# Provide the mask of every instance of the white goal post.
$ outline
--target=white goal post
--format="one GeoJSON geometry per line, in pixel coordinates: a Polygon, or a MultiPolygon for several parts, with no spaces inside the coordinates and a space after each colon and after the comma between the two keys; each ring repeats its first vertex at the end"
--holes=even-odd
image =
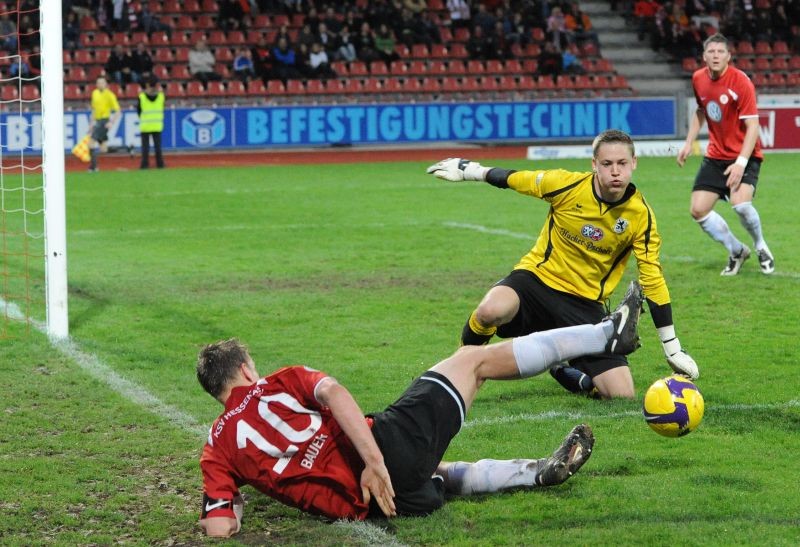
{"type": "Polygon", "coordinates": [[[63,339],[69,336],[68,308],[65,178],[63,82],[62,31],[62,0],[40,0],[40,11],[42,140],[44,200],[44,210],[46,317],[47,334],[53,339],[63,339]]]}

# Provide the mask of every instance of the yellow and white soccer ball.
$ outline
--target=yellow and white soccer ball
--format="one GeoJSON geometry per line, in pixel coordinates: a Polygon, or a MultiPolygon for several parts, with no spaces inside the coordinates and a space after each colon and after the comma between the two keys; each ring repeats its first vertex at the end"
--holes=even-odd
{"type": "Polygon", "coordinates": [[[645,395],[643,405],[643,411],[645,419],[652,430],[661,435],[669,437],[678,437],[686,435],[696,429],[701,423],[704,412],[704,399],[696,385],[687,378],[676,374],[656,381],[648,389],[645,395]]]}

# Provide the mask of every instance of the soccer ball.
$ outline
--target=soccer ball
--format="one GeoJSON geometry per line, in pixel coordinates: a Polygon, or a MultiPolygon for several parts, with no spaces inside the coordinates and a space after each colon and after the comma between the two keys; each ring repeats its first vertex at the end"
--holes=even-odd
{"type": "Polygon", "coordinates": [[[687,435],[698,427],[702,420],[704,409],[704,402],[703,397],[696,385],[687,378],[680,375],[674,375],[657,380],[649,387],[644,397],[643,412],[645,419],[652,430],[661,435],[669,437],[677,437],[687,435]]]}

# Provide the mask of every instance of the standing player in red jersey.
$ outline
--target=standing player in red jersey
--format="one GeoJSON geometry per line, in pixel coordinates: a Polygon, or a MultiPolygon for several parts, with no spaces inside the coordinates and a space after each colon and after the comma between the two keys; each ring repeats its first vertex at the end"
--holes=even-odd
{"type": "Polygon", "coordinates": [[[743,72],[729,64],[731,57],[727,40],[722,34],[714,34],[705,40],[703,56],[706,66],[693,73],[692,83],[698,107],[691,119],[685,143],[677,157],[678,166],[683,166],[704,121],[708,122],[710,142],[694,183],[691,201],[691,214],[705,232],[726,247],[729,253],[728,264],[720,275],[735,276],[751,253],[750,249],[733,235],[726,222],[713,208],[719,199],[729,200],[743,225],[752,238],[763,274],[774,273],[774,259],[763,237],[759,214],[752,204],[763,158],[759,142],[759,126],[755,87],[743,72]]]}
{"type": "Polygon", "coordinates": [[[476,462],[442,462],[442,456],[461,427],[480,386],[488,379],[517,379],[539,375],[561,361],[589,353],[629,354],[638,347],[637,325],[643,299],[641,287],[634,281],[626,296],[612,315],[595,325],[581,325],[537,333],[487,346],[465,346],[421,375],[396,402],[383,411],[365,416],[348,390],[327,374],[302,366],[286,367],[261,378],[245,346],[234,339],[207,345],[200,353],[197,365],[197,379],[208,393],[225,405],[225,412],[214,422],[200,460],[204,493],[200,524],[208,535],[227,537],[239,531],[244,505],[238,487],[247,484],[285,504],[329,518],[364,519],[370,516],[426,515],[442,506],[446,495],[468,495],[562,484],[589,459],[595,438],[588,425],[576,425],[553,455],[543,459],[483,460],[476,462]]]}

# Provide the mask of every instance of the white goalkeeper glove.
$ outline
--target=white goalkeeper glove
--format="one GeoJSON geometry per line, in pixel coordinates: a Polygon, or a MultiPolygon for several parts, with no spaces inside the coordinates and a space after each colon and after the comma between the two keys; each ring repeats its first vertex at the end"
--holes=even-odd
{"type": "Polygon", "coordinates": [[[658,332],[668,364],[674,372],[688,377],[693,380],[699,378],[699,369],[694,359],[682,349],[680,342],[676,336],[674,326],[670,326],[658,328],[658,332]]]}
{"type": "Polygon", "coordinates": [[[477,162],[459,158],[448,158],[437,163],[427,168],[427,173],[432,174],[438,178],[453,182],[468,181],[485,181],[485,177],[490,169],[482,166],[477,162]]]}

